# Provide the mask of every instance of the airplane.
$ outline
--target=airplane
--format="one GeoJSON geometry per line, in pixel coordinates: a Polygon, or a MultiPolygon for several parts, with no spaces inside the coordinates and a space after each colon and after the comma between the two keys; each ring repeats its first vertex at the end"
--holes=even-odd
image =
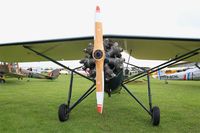
{"type": "Polygon", "coordinates": [[[164,81],[169,80],[193,80],[197,81],[200,80],[200,67],[198,63],[197,62],[194,66],[186,67],[180,67],[179,69],[179,67],[172,69],[174,68],[169,69],[171,68],[164,70],[166,71],[162,71],[160,70],[155,74],[153,76],[154,78],[158,78],[160,80],[166,80],[164,81]]]}
{"type": "Polygon", "coordinates": [[[167,75],[174,74],[180,72],[185,71],[189,68],[183,67],[175,67],[171,66],[171,67],[160,70],[153,73],[152,72],[152,77],[156,79],[158,79],[156,78],[160,79],[160,76],[163,75],[167,75]]]}
{"type": "Polygon", "coordinates": [[[5,77],[15,77],[19,79],[23,79],[25,77],[31,78],[44,79],[50,79],[52,80],[58,78],[60,70],[58,69],[56,69],[50,72],[46,75],[47,74],[43,74],[31,71],[31,69],[28,70],[20,68],[18,64],[19,63],[9,63],[3,62],[1,63],[0,64],[0,83],[4,83],[6,82],[5,77]]]}
{"type": "Polygon", "coordinates": [[[0,44],[0,60],[10,62],[40,61],[51,61],[60,66],[70,71],[71,75],[69,86],[69,91],[67,101],[59,106],[58,113],[58,117],[61,122],[69,120],[69,115],[71,111],[92,93],[96,90],[97,110],[101,115],[103,113],[104,93],[111,95],[119,92],[123,89],[145,110],[150,117],[152,125],[158,126],[160,122],[160,110],[158,106],[153,106],[152,101],[150,81],[150,74],[184,60],[195,62],[199,59],[200,43],[200,39],[196,38],[173,38],[142,36],[103,34],[103,26],[102,24],[100,7],[96,5],[95,18],[95,32],[94,36],[86,36],[70,38],[48,40],[44,40],[25,42],[8,43],[0,44]],[[124,77],[123,71],[124,65],[123,67],[124,60],[121,54],[122,50],[126,52],[138,59],[161,60],[169,60],[148,70],[145,70],[135,75],[128,77],[124,77]],[[142,77],[147,77],[147,85],[148,101],[149,107],[146,107],[134,94],[128,87],[127,84],[142,77]],[[84,94],[73,103],[71,103],[71,99],[73,86],[73,79],[74,73],[92,82],[92,84],[84,94]],[[73,69],[64,65],[57,60],[81,60],[83,70],[87,70],[88,75],[84,75],[76,71],[79,67],[73,69]]]}

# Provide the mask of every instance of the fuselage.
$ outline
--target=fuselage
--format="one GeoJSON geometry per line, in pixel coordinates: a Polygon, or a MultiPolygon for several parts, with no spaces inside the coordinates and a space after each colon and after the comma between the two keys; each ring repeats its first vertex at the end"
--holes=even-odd
{"type": "Polygon", "coordinates": [[[196,67],[192,68],[188,68],[187,70],[181,72],[177,72],[172,74],[158,74],[158,79],[163,80],[200,80],[200,69],[196,67]]]}
{"type": "Polygon", "coordinates": [[[22,79],[24,77],[32,78],[45,79],[56,79],[59,75],[59,71],[61,70],[57,69],[56,69],[48,73],[48,75],[45,75],[40,73],[34,72],[30,70],[23,69],[19,67],[18,63],[5,63],[5,62],[0,64],[0,77],[5,77],[3,76],[12,77],[20,78],[22,79]]]}
{"type": "Polygon", "coordinates": [[[116,77],[113,78],[108,81],[105,82],[105,92],[111,94],[113,94],[119,92],[121,89],[121,83],[122,83],[124,78],[123,71],[122,71],[118,73],[116,77]]]}

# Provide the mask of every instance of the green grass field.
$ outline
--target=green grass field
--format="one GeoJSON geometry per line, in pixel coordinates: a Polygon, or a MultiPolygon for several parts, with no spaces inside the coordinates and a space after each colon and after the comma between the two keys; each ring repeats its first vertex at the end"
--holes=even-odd
{"type": "MultiPolygon", "coordinates": [[[[184,133],[190,133],[200,132],[200,82],[196,81],[169,81],[169,84],[164,84],[164,81],[152,80],[151,89],[152,87],[153,105],[159,105],[161,112],[161,124],[157,127],[153,127],[150,121],[150,117],[123,89],[120,94],[112,95],[110,99],[107,95],[105,95],[104,110],[103,115],[98,114],[96,110],[96,101],[95,92],[91,95],[74,109],[70,114],[70,117],[68,121],[63,123],[59,122],[57,113],[59,105],[65,102],[67,98],[66,96],[68,91],[69,81],[69,76],[60,76],[58,80],[52,81],[32,79],[27,83],[27,79],[20,81],[16,79],[7,79],[7,84],[0,84],[0,133],[7,132],[12,132],[27,133],[31,132],[35,133],[44,132],[56,132],[63,133],[61,132],[76,133],[118,133],[141,132],[150,133],[161,132],[172,133],[177,132],[184,133]]],[[[91,84],[90,82],[75,75],[72,99],[72,101],[78,98],[91,84]]],[[[142,83],[130,84],[128,86],[135,95],[139,98],[147,105],[147,86],[146,81],[142,83]]]]}

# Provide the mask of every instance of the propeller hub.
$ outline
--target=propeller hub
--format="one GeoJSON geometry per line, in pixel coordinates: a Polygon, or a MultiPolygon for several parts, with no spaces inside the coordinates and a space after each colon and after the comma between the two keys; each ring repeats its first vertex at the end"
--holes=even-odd
{"type": "Polygon", "coordinates": [[[94,51],[94,52],[93,56],[95,60],[98,60],[102,58],[103,56],[103,51],[101,50],[98,50],[94,51]]]}

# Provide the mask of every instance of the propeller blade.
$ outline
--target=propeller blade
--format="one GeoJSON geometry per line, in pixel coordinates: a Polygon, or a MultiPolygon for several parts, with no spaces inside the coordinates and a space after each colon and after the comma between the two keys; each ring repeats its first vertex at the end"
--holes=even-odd
{"type": "Polygon", "coordinates": [[[97,111],[100,113],[102,113],[103,109],[104,91],[104,65],[105,53],[103,43],[102,22],[100,20],[100,10],[99,6],[96,7],[95,22],[95,30],[94,41],[93,56],[94,60],[95,58],[96,72],[96,91],[97,107],[97,111]]]}

